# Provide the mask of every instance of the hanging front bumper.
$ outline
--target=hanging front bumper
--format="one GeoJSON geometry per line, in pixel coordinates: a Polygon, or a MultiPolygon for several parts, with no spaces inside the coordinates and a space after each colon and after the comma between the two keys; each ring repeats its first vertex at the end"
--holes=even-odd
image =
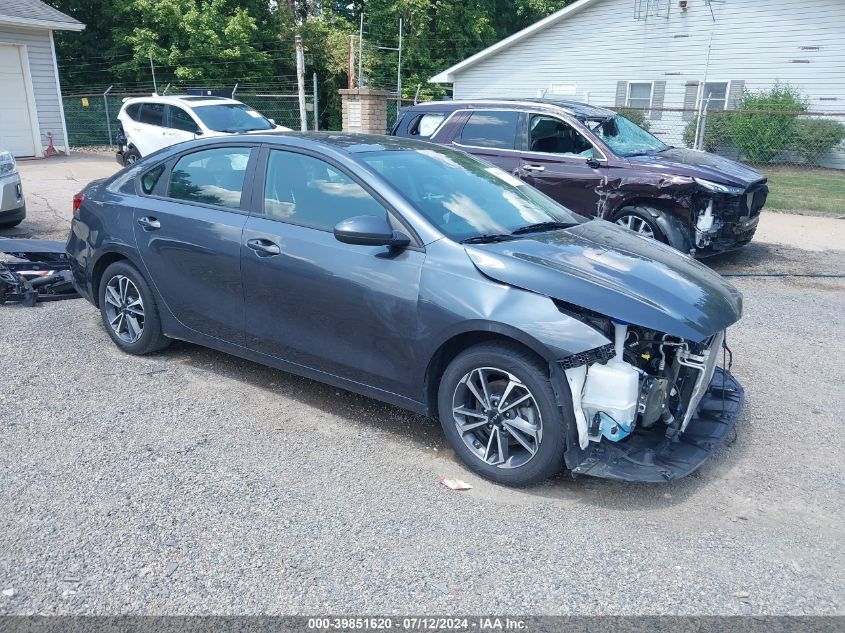
{"type": "Polygon", "coordinates": [[[593,443],[581,452],[577,465],[571,469],[571,473],[625,481],[662,483],[684,477],[696,470],[717,451],[734,427],[744,402],[744,390],[732,375],[721,368],[716,368],[712,379],[685,431],[670,439],[666,438],[666,427],[658,423],[647,429],[641,428],[622,442],[617,443],[607,442],[593,443]]]}

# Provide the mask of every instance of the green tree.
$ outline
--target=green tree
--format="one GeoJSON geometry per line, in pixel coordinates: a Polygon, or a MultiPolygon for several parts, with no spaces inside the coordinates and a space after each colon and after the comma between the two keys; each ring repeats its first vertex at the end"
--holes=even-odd
{"type": "Polygon", "coordinates": [[[122,12],[121,21],[124,26],[117,28],[114,38],[117,45],[127,45],[132,53],[132,59],[117,65],[117,73],[126,70],[136,72],[148,64],[151,55],[155,64],[163,66],[163,74],[178,80],[204,81],[217,80],[227,83],[238,81],[256,81],[272,75],[272,58],[255,43],[260,33],[257,19],[242,7],[234,8],[228,0],[211,0],[199,3],[194,0],[132,0],[122,12]]]}

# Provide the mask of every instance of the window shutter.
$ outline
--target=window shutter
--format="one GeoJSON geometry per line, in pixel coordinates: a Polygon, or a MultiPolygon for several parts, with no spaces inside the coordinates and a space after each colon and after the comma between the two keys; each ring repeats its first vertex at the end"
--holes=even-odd
{"type": "Polygon", "coordinates": [[[726,109],[736,109],[739,105],[744,93],[745,85],[744,80],[731,80],[729,87],[729,92],[726,107],[726,109]]]}
{"type": "Polygon", "coordinates": [[[650,118],[653,120],[661,120],[663,115],[662,109],[664,106],[666,87],[666,81],[655,81],[653,85],[652,100],[652,109],[650,118]]]}
{"type": "Polygon", "coordinates": [[[685,88],[685,93],[682,117],[683,121],[691,121],[695,118],[698,98],[698,94],[700,82],[696,81],[694,82],[687,82],[685,88]]]}
{"type": "Polygon", "coordinates": [[[627,94],[627,82],[623,81],[617,81],[616,95],[615,106],[618,108],[626,106],[627,94]]]}

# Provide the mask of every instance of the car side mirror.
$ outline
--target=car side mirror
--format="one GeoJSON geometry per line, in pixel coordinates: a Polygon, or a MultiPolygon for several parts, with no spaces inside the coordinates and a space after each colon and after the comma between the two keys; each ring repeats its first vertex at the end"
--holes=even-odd
{"type": "Polygon", "coordinates": [[[602,162],[594,156],[592,156],[587,159],[586,163],[591,169],[596,169],[602,166],[602,162]]]}
{"type": "Polygon", "coordinates": [[[333,231],[336,239],[343,243],[370,246],[388,246],[402,249],[410,244],[410,238],[400,231],[394,230],[386,218],[366,215],[362,215],[343,220],[336,225],[333,231]]]}
{"type": "Polygon", "coordinates": [[[276,123],[275,119],[271,118],[268,119],[268,120],[271,124],[275,126],[276,124],[276,123]]]}
{"type": "Polygon", "coordinates": [[[197,128],[194,132],[195,136],[199,136],[203,135],[203,130],[199,128],[197,128]]]}

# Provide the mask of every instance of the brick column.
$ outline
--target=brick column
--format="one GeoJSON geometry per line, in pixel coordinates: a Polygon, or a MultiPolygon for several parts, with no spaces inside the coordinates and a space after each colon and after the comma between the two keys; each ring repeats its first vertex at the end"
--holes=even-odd
{"type": "Polygon", "coordinates": [[[386,91],[367,88],[339,89],[342,100],[342,129],[346,132],[356,132],[378,134],[385,134],[387,130],[387,99],[392,94],[386,91]]]}

